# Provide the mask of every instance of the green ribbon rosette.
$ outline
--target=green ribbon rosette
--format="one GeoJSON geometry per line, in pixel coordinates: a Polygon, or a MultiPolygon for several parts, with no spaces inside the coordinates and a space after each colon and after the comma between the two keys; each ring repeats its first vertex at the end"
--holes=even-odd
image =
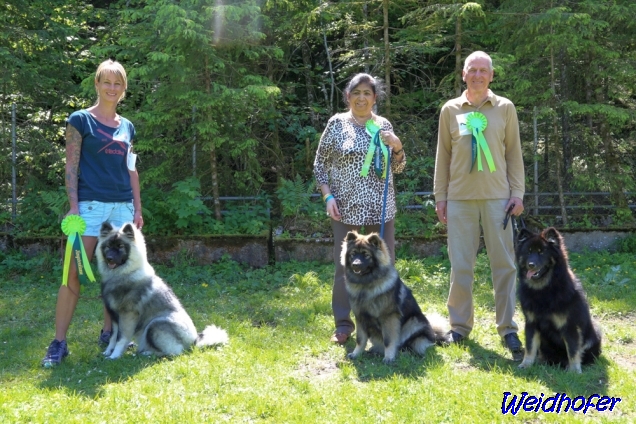
{"type": "Polygon", "coordinates": [[[82,240],[81,235],[86,231],[86,222],[78,215],[69,215],[61,222],[61,227],[64,234],[68,237],[67,241],[64,261],[62,285],[66,286],[68,282],[68,276],[72,257],[75,261],[78,272],[79,280],[81,284],[85,284],[89,279],[92,283],[96,281],[91,268],[82,240]]]}
{"type": "Polygon", "coordinates": [[[368,120],[365,125],[366,131],[371,137],[371,141],[361,171],[361,176],[366,177],[370,169],[372,160],[374,163],[374,169],[377,176],[385,179],[388,166],[389,153],[387,147],[380,139],[380,127],[372,120],[368,120]],[[384,170],[382,165],[381,156],[384,158],[384,170]]]}
{"type": "Polygon", "coordinates": [[[478,171],[483,171],[481,154],[482,150],[491,173],[496,170],[493,158],[486,140],[483,133],[487,126],[487,118],[481,112],[472,112],[466,116],[466,126],[472,134],[471,140],[472,144],[472,160],[470,172],[472,172],[476,160],[477,161],[478,171]]]}

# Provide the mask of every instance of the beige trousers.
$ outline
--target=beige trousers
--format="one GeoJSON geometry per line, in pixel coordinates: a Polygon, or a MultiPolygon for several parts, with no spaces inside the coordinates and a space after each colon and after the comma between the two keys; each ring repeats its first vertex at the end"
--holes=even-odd
{"type": "Polygon", "coordinates": [[[483,200],[447,201],[448,252],[451,264],[450,289],[447,303],[451,328],[465,337],[471,332],[474,324],[474,312],[473,295],[474,269],[479,245],[480,225],[483,230],[485,244],[490,264],[495,300],[495,320],[498,334],[502,337],[509,333],[518,332],[518,326],[513,320],[516,301],[515,293],[516,273],[512,223],[508,223],[506,230],[503,229],[504,209],[509,199],[499,199],[495,200],[483,200]]]}

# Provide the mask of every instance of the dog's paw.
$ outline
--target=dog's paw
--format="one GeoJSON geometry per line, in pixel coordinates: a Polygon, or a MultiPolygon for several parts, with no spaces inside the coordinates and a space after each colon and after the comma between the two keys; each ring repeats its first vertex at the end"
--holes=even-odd
{"type": "Polygon", "coordinates": [[[103,352],[102,353],[103,355],[108,357],[109,356],[112,354],[113,350],[114,349],[107,349],[103,352]]]}
{"type": "Polygon", "coordinates": [[[355,349],[350,353],[346,356],[350,359],[354,359],[361,355],[364,351],[364,347],[361,345],[356,345],[355,349]]]}
{"type": "Polygon", "coordinates": [[[523,369],[531,367],[533,365],[533,361],[526,360],[524,359],[518,367],[519,368],[523,369]]]}
{"type": "Polygon", "coordinates": [[[389,365],[395,362],[395,357],[389,357],[385,356],[383,359],[383,363],[389,365]]]}
{"type": "Polygon", "coordinates": [[[581,365],[579,364],[569,364],[568,369],[569,372],[572,372],[580,374],[582,373],[581,365]]]}

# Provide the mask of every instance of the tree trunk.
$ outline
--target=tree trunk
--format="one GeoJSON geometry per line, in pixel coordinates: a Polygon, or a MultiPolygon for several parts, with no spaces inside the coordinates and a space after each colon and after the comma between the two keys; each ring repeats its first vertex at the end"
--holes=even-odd
{"type": "MultiPolygon", "coordinates": [[[[305,82],[307,94],[307,103],[312,127],[318,130],[319,126],[318,118],[313,108],[315,100],[313,91],[313,87],[311,75],[311,52],[306,42],[302,42],[302,55],[304,68],[305,82]]],[[[305,143],[306,155],[306,165],[310,170],[312,166],[311,160],[312,152],[309,151],[310,145],[309,138],[306,138],[305,143]]],[[[292,176],[295,175],[292,171],[292,176]]]]}
{"type": "Polygon", "coordinates": [[[324,46],[328,63],[331,89],[330,94],[328,108],[328,115],[333,115],[334,107],[333,99],[334,95],[335,88],[335,84],[333,72],[333,69],[330,52],[328,46],[327,40],[326,33],[323,26],[322,30],[324,46]]]}
{"type": "Polygon", "coordinates": [[[533,179],[534,185],[533,189],[534,197],[534,215],[538,217],[539,211],[539,198],[538,194],[539,190],[538,171],[538,136],[537,123],[538,115],[536,106],[534,106],[533,111],[533,134],[534,138],[533,143],[533,179]]]}
{"type": "Polygon", "coordinates": [[[556,115],[560,105],[557,97],[556,88],[555,66],[554,61],[554,52],[551,47],[550,54],[551,79],[552,100],[554,113],[553,116],[553,136],[555,152],[557,187],[563,223],[564,227],[568,225],[567,211],[565,207],[565,202],[563,192],[563,185],[561,171],[562,155],[561,157],[560,147],[558,142],[559,138],[557,120],[557,115],[556,115]]]}
{"type": "MultiPolygon", "coordinates": [[[[211,171],[212,189],[215,217],[218,221],[222,220],[218,182],[217,160],[216,153],[216,148],[214,140],[210,140],[210,163],[211,171]]],[[[206,56],[205,61],[205,77],[206,91],[208,95],[211,95],[211,86],[210,73],[208,67],[208,59],[206,56]]],[[[214,119],[214,117],[210,117],[209,119],[214,119]]]]}
{"type": "Polygon", "coordinates": [[[561,63],[560,88],[561,115],[563,155],[563,165],[564,173],[563,178],[566,191],[569,189],[572,178],[572,169],[571,165],[572,161],[571,140],[569,114],[566,106],[565,105],[570,96],[568,82],[567,67],[565,53],[562,49],[559,55],[561,63]]]}
{"type": "MultiPolygon", "coordinates": [[[[616,154],[611,132],[605,115],[600,115],[599,134],[603,144],[606,169],[608,173],[608,178],[610,190],[610,198],[613,205],[617,206],[618,209],[625,209],[629,210],[628,202],[624,190],[624,183],[620,175],[620,162],[616,154]]],[[[597,93],[597,103],[606,105],[607,101],[606,89],[606,81],[601,81],[602,87],[597,93]]]]}
{"type": "Polygon", "coordinates": [[[391,111],[391,58],[390,53],[389,30],[389,18],[388,14],[389,0],[383,0],[384,30],[385,61],[385,73],[386,95],[386,100],[385,104],[386,110],[386,115],[390,117],[391,111]]]}
{"type": "Polygon", "coordinates": [[[220,197],[218,187],[217,159],[216,156],[216,147],[212,142],[210,152],[211,175],[212,183],[212,191],[214,207],[215,217],[220,222],[222,219],[220,204],[220,197]]]}
{"type": "MultiPolygon", "coordinates": [[[[587,73],[585,76],[585,97],[587,105],[591,105],[593,100],[593,90],[591,80],[592,77],[587,73]]],[[[587,124],[590,135],[593,133],[593,114],[588,112],[587,117],[587,124]]],[[[588,54],[588,59],[587,63],[590,64],[592,63],[592,56],[588,54]]],[[[589,149],[587,151],[589,154],[589,149]]]]}
{"type": "Polygon", "coordinates": [[[311,75],[311,71],[312,67],[311,62],[311,52],[306,42],[302,42],[302,49],[303,67],[304,65],[303,73],[305,77],[305,83],[307,95],[307,104],[309,112],[311,123],[314,128],[318,130],[318,120],[315,112],[313,108],[315,101],[313,90],[313,85],[311,75]]]}
{"type": "Polygon", "coordinates": [[[462,91],[462,69],[463,71],[461,55],[462,57],[461,36],[462,27],[461,24],[461,16],[462,15],[458,14],[456,20],[455,50],[455,80],[454,84],[455,92],[455,96],[458,97],[461,95],[462,91]]]}
{"type": "Polygon", "coordinates": [[[367,27],[368,23],[368,5],[366,0],[363,5],[363,13],[365,30],[364,33],[364,44],[363,55],[364,67],[365,73],[369,73],[369,44],[367,27]]]}
{"type": "Polygon", "coordinates": [[[557,185],[559,201],[562,217],[563,225],[566,226],[568,225],[568,219],[567,212],[563,191],[563,186],[561,166],[562,157],[560,151],[558,144],[559,137],[558,132],[557,118],[554,115],[553,122],[553,138],[555,141],[555,153],[556,171],[557,185]]]}
{"type": "MultiPolygon", "coordinates": [[[[273,130],[271,134],[272,138],[272,148],[274,159],[274,165],[272,169],[276,174],[277,183],[277,187],[280,187],[281,179],[287,167],[285,166],[286,162],[285,157],[281,148],[280,141],[279,125],[277,120],[274,120],[274,126],[273,130]]],[[[292,178],[295,174],[295,171],[293,167],[294,163],[293,158],[289,162],[291,165],[291,174],[292,178]]]]}

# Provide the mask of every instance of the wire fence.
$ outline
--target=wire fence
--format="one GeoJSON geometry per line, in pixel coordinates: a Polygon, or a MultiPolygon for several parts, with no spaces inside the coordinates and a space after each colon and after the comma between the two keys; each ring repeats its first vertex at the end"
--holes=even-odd
{"type": "MultiPolygon", "coordinates": [[[[588,211],[600,214],[611,214],[618,207],[610,203],[611,192],[564,192],[565,203],[564,208],[573,213],[580,213],[577,211],[588,211]]],[[[538,193],[526,193],[524,201],[525,209],[534,215],[540,215],[544,212],[560,213],[559,192],[540,192],[538,193]]],[[[434,193],[431,191],[419,191],[411,193],[407,192],[397,193],[398,197],[406,198],[410,197],[413,201],[401,207],[404,209],[411,210],[416,210],[434,206],[434,193]]],[[[636,192],[625,192],[629,202],[627,207],[636,211],[636,192]]],[[[320,194],[313,194],[312,197],[320,197],[320,194]]]]}

